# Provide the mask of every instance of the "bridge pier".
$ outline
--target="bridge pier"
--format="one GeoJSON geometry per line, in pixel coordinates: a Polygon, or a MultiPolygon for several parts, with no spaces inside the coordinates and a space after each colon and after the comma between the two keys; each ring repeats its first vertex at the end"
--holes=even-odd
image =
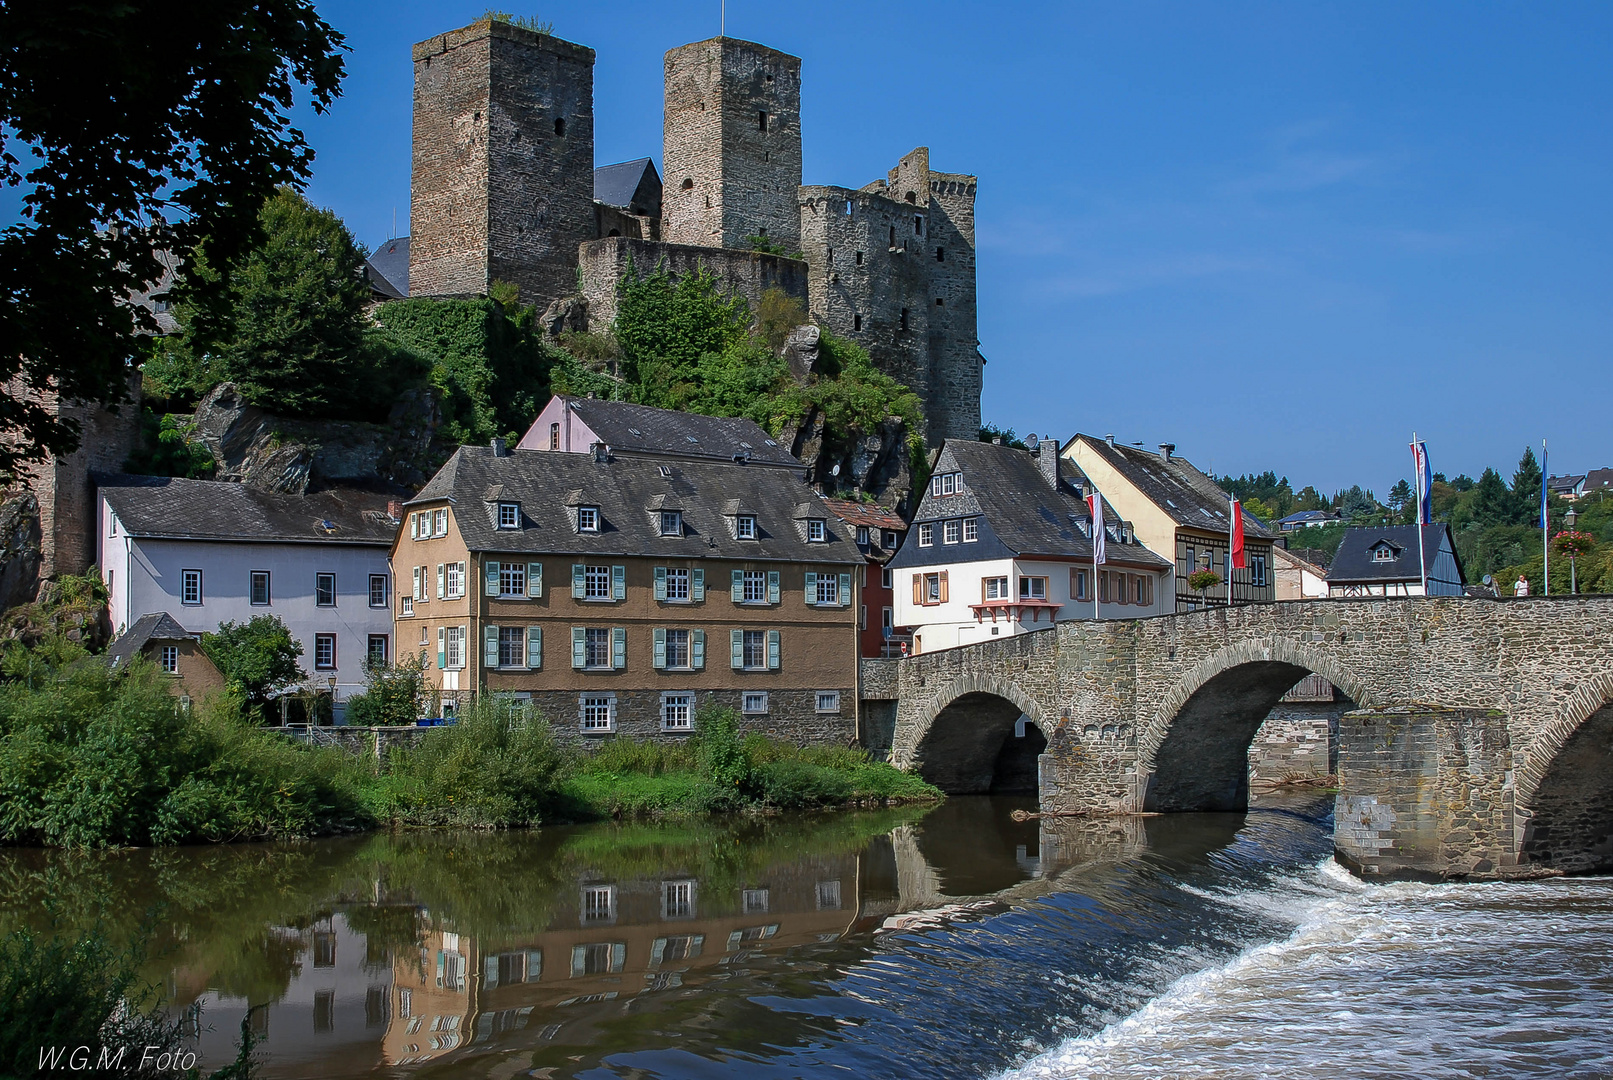
{"type": "Polygon", "coordinates": [[[1341,718],[1334,848],[1339,861],[1359,876],[1370,878],[1436,880],[1454,876],[1487,875],[1518,863],[1514,818],[1514,792],[1510,772],[1511,746],[1507,717],[1498,711],[1413,706],[1352,711],[1341,718]]]}

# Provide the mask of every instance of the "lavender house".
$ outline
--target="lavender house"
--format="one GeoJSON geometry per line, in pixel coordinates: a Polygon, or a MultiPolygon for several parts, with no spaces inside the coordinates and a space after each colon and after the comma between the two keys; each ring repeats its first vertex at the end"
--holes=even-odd
{"type": "Polygon", "coordinates": [[[366,659],[392,659],[389,550],[398,527],[385,496],[355,491],[332,491],[304,496],[271,494],[235,483],[120,475],[99,478],[97,563],[110,594],[110,617],[118,634],[145,614],[165,612],[190,632],[213,631],[222,621],[242,622],[262,613],[278,616],[304,648],[301,662],[315,688],[334,691],[334,714],[340,723],[347,698],[364,689],[366,659]]]}

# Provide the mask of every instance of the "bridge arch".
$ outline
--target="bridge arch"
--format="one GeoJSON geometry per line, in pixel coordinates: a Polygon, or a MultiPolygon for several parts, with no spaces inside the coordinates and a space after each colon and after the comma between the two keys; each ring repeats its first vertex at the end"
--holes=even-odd
{"type": "Polygon", "coordinates": [[[1557,717],[1537,734],[1516,773],[1515,806],[1528,814],[1519,845],[1519,860],[1552,866],[1574,874],[1613,870],[1613,672],[1603,671],[1582,682],[1557,717]]]}
{"type": "Polygon", "coordinates": [[[1256,638],[1220,649],[1195,664],[1175,682],[1139,734],[1137,774],[1141,781],[1140,802],[1145,811],[1235,810],[1248,805],[1248,750],[1257,732],[1280,698],[1308,673],[1324,677],[1360,707],[1375,707],[1377,695],[1327,651],[1280,638],[1256,638]]]}
{"type": "Polygon", "coordinates": [[[985,793],[997,789],[1005,769],[1020,773],[1030,768],[1028,791],[1035,791],[1034,756],[1042,751],[1052,730],[1042,704],[1010,679],[988,674],[962,675],[939,687],[921,703],[909,746],[895,748],[921,776],[950,794],[985,793]],[[1021,714],[1029,721],[1022,733],[1014,730],[1021,714]],[[1006,760],[1019,750],[1016,761],[1006,760]]]}

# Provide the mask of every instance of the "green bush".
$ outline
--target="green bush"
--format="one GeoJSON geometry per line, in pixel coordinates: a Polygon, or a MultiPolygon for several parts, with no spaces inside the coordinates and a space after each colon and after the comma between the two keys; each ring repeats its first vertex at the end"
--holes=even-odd
{"type": "Polygon", "coordinates": [[[782,759],[769,762],[755,770],[754,780],[761,802],[770,807],[789,809],[834,805],[846,802],[854,789],[850,778],[842,772],[798,759],[782,759]]]}
{"type": "Polygon", "coordinates": [[[377,815],[402,824],[474,827],[512,827],[538,824],[556,799],[559,780],[567,761],[544,718],[519,704],[499,698],[485,698],[460,712],[457,724],[429,730],[415,747],[393,751],[390,776],[375,784],[372,806],[377,815]]]}
{"type": "Polygon", "coordinates": [[[241,623],[229,621],[220,624],[216,632],[203,632],[200,644],[202,651],[223,675],[229,692],[242,701],[248,712],[260,713],[270,694],[307,677],[296,661],[303,651],[302,645],[292,637],[288,627],[275,615],[259,615],[241,623]]]}
{"type": "Polygon", "coordinates": [[[693,744],[701,771],[711,782],[724,789],[744,790],[751,785],[752,767],[749,750],[738,734],[739,718],[732,708],[708,706],[696,712],[693,744]]]}

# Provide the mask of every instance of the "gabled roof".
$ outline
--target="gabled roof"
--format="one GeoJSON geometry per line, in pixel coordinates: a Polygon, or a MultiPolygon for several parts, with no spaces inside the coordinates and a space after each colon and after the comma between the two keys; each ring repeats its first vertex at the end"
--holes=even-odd
{"type": "Polygon", "coordinates": [[[873,504],[869,504],[848,500],[825,498],[824,503],[842,520],[851,525],[883,530],[904,531],[908,528],[906,521],[894,512],[873,504]]]}
{"type": "MultiPolygon", "coordinates": [[[[1423,573],[1418,564],[1418,527],[1414,525],[1351,528],[1347,530],[1336,552],[1325,579],[1331,584],[1421,581],[1423,573]],[[1374,558],[1373,551],[1382,545],[1393,551],[1393,558],[1381,561],[1374,558]]],[[[1458,574],[1462,571],[1447,525],[1441,523],[1423,526],[1423,558],[1428,574],[1433,575],[1435,563],[1442,546],[1447,547],[1457,559],[1458,574]]]]}
{"type": "Polygon", "coordinates": [[[1324,571],[1331,565],[1332,557],[1325,549],[1315,548],[1289,548],[1285,550],[1294,558],[1307,563],[1324,571]]]}
{"type": "MultiPolygon", "coordinates": [[[[1078,434],[1074,438],[1103,459],[1143,495],[1180,526],[1224,533],[1228,532],[1230,495],[1185,459],[1173,454],[1168,461],[1160,454],[1121,444],[1110,444],[1106,439],[1078,434]]],[[[1243,523],[1246,537],[1271,539],[1275,535],[1245,510],[1243,523]]]]}
{"type": "Polygon", "coordinates": [[[1592,469],[1586,474],[1585,489],[1587,491],[1613,487],[1613,468],[1592,469]]]}
{"type": "MultiPolygon", "coordinates": [[[[958,438],[944,444],[935,468],[935,473],[962,472],[964,487],[957,495],[936,495],[926,492],[900,552],[892,562],[892,567],[1036,555],[1089,560],[1093,555],[1092,542],[1085,529],[1091,526],[1087,502],[1061,486],[1057,491],[1047,482],[1033,454],[1017,448],[958,438]],[[981,539],[970,545],[944,546],[939,535],[932,546],[920,549],[916,535],[918,524],[976,515],[981,519],[981,539]]],[[[1133,565],[1155,565],[1164,569],[1172,564],[1139,544],[1120,544],[1112,527],[1105,545],[1109,558],[1133,565]]],[[[1119,526],[1119,521],[1106,506],[1106,526],[1119,526]]],[[[1045,442],[1048,453],[1057,453],[1057,442],[1045,442]]]]}
{"type": "Polygon", "coordinates": [[[801,463],[755,422],[742,418],[720,418],[629,403],[563,396],[559,397],[606,445],[625,454],[648,454],[681,458],[733,462],[736,457],[746,457],[751,464],[786,466],[801,470],[801,463]]]}
{"type": "Polygon", "coordinates": [[[1548,489],[1555,491],[1571,491],[1586,480],[1586,476],[1582,474],[1570,474],[1561,476],[1552,476],[1547,478],[1548,489]]]}
{"type": "Polygon", "coordinates": [[[129,534],[137,537],[208,541],[325,543],[389,546],[398,526],[387,514],[389,500],[385,495],[353,490],[333,490],[302,496],[267,493],[239,483],[128,475],[96,476],[99,492],[129,534]]]}
{"type": "Polygon", "coordinates": [[[110,645],[105,656],[108,663],[114,669],[126,664],[133,656],[139,653],[150,643],[196,639],[200,636],[189,632],[166,612],[143,614],[116,640],[110,645]]]}
{"type": "Polygon", "coordinates": [[[1337,519],[1337,515],[1331,511],[1321,510],[1306,510],[1291,514],[1278,520],[1275,524],[1296,523],[1314,521],[1328,521],[1337,519]]]}
{"type": "Polygon", "coordinates": [[[646,214],[651,212],[654,204],[659,202],[662,184],[651,158],[645,158],[599,167],[594,170],[594,200],[605,205],[629,210],[634,213],[646,214]]]}
{"type": "MultiPolygon", "coordinates": [[[[590,454],[515,449],[499,457],[489,447],[461,447],[408,505],[452,499],[457,527],[471,551],[497,553],[706,558],[828,563],[859,563],[864,560],[846,529],[813,490],[788,470],[741,464],[613,456],[603,463],[590,454]],[[495,501],[487,498],[496,487],[498,500],[520,503],[522,528],[497,529],[495,501]],[[597,532],[577,532],[571,504],[599,507],[602,528],[597,532]],[[661,536],[658,507],[671,503],[682,511],[683,536],[661,536]],[[760,535],[756,540],[736,539],[728,510],[755,514],[760,535]],[[826,522],[827,542],[807,542],[807,519],[826,522]]],[[[407,537],[400,539],[399,559],[407,560],[407,537]]]]}
{"type": "Polygon", "coordinates": [[[394,299],[408,298],[409,293],[409,236],[387,239],[366,261],[366,276],[375,292],[394,299]]]}

